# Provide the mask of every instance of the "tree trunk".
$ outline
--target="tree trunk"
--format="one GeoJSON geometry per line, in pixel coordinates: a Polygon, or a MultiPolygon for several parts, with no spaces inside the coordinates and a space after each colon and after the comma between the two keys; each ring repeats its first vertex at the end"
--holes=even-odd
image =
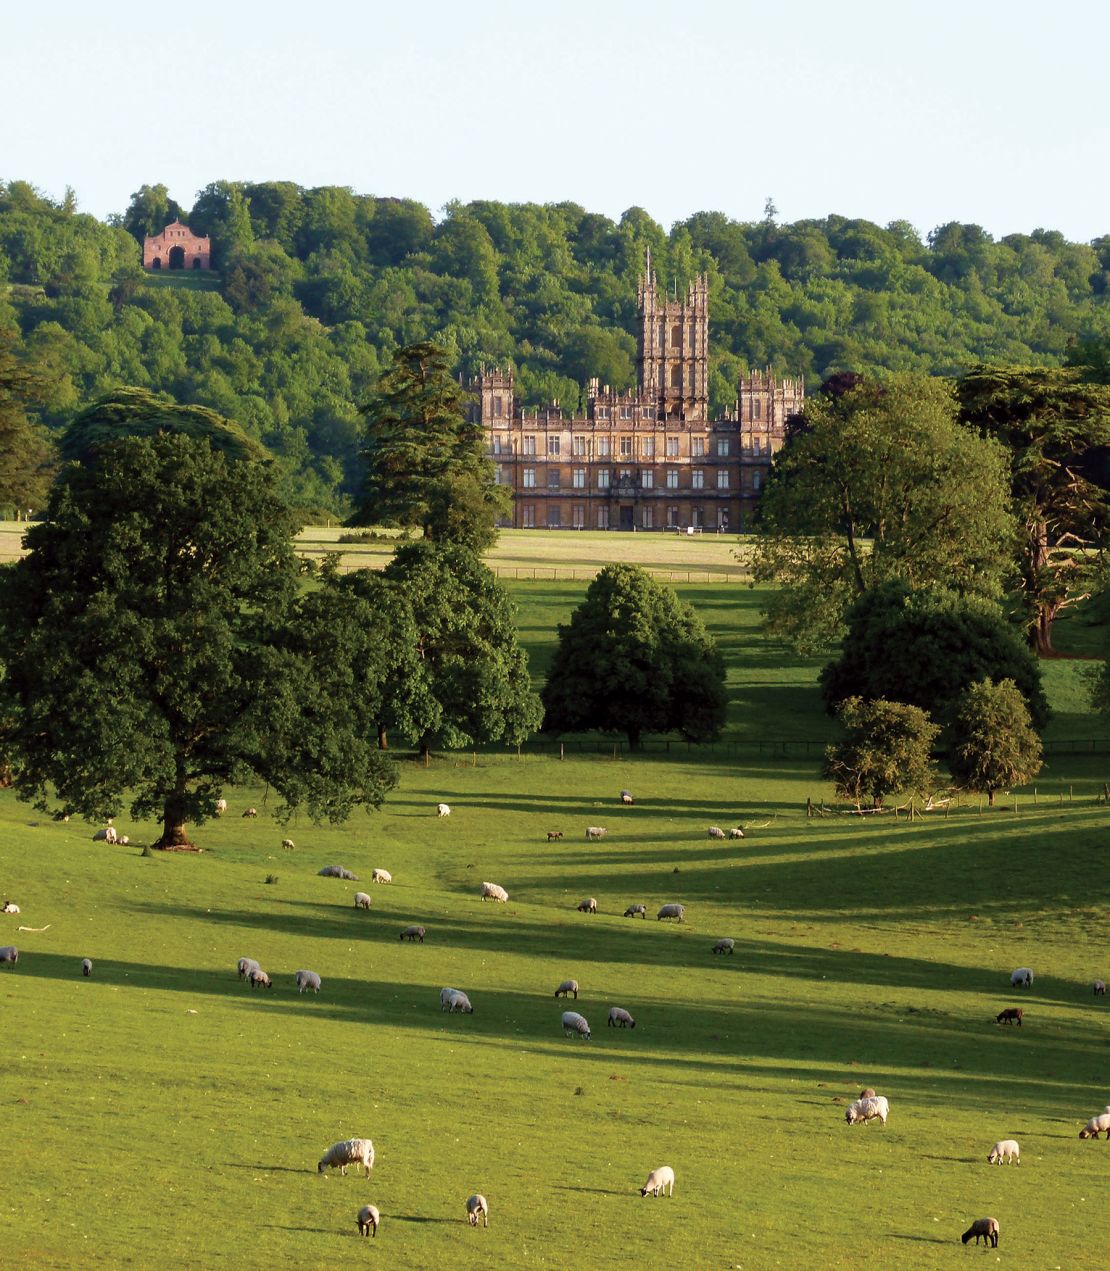
{"type": "Polygon", "coordinates": [[[987,790],[988,800],[988,807],[993,807],[995,804],[995,799],[996,791],[992,789],[987,790]]]}
{"type": "Polygon", "coordinates": [[[641,733],[639,729],[628,729],[627,733],[630,751],[639,751],[641,748],[641,733]]]}
{"type": "Polygon", "coordinates": [[[1053,626],[1057,610],[1055,605],[1042,604],[1038,606],[1035,621],[1030,632],[1030,642],[1035,652],[1040,656],[1053,656],[1055,652],[1052,642],[1052,636],[1053,626]]]}
{"type": "Polygon", "coordinates": [[[163,832],[159,839],[152,845],[155,849],[166,850],[197,851],[197,847],[189,840],[185,827],[186,804],[185,798],[186,785],[183,765],[179,764],[174,792],[167,795],[164,803],[163,832]]]}
{"type": "Polygon", "coordinates": [[[1051,656],[1054,651],[1052,645],[1052,627],[1059,608],[1059,604],[1043,597],[1041,593],[1042,582],[1050,565],[1050,551],[1048,527],[1044,519],[1036,519],[1029,526],[1029,556],[1026,581],[1034,609],[1035,618],[1029,634],[1030,644],[1039,656],[1051,656]]]}
{"type": "Polygon", "coordinates": [[[379,724],[377,730],[378,744],[379,750],[389,750],[387,731],[385,725],[379,724]]]}

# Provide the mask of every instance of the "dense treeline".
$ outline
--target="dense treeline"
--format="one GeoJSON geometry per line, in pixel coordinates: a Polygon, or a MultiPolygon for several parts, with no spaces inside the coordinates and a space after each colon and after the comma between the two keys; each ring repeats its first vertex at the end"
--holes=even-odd
{"type": "Polygon", "coordinates": [[[416,201],[361,196],[336,186],[307,190],[287,182],[211,184],[186,211],[160,186],[141,188],[124,214],[107,225],[78,212],[72,193],[54,203],[23,182],[0,183],[0,327],[18,331],[17,350],[31,355],[48,382],[42,422],[58,428],[96,393],[124,384],[159,390],[233,418],[279,457],[286,495],[301,504],[344,509],[359,483],[359,408],[400,344],[435,339],[467,373],[484,361],[515,364],[521,396],[530,405],[556,398],[568,409],[578,406],[579,385],[592,374],[618,387],[634,382],[637,278],[649,247],[661,282],[683,284],[700,269],[711,276],[712,405],[729,409],[740,370],[765,365],[818,382],[836,370],[956,373],[979,361],[1046,365],[1061,361],[1072,338],[1110,335],[1110,236],[1080,245],[1044,229],[995,241],[977,225],[945,224],[923,240],[905,221],[881,226],[837,216],[791,224],[736,222],[719,213],[698,213],[667,232],[638,207],[615,221],[570,205],[452,204],[439,221],[416,201]],[[137,242],[177,215],[211,238],[218,275],[143,275],[137,242]]]}

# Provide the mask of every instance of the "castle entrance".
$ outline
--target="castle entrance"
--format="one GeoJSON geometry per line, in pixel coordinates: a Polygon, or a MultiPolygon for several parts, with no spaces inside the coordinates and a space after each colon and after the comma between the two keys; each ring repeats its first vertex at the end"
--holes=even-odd
{"type": "Polygon", "coordinates": [[[619,509],[619,529],[631,531],[634,527],[634,509],[632,505],[622,505],[619,509]]]}
{"type": "Polygon", "coordinates": [[[174,246],[170,248],[168,259],[168,266],[171,270],[176,269],[183,269],[185,266],[185,249],[180,246],[174,246]]]}

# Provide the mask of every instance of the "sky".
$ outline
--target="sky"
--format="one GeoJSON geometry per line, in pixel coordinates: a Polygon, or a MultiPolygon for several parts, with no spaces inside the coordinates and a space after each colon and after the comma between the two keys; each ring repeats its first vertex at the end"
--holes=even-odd
{"type": "Polygon", "coordinates": [[[843,0],[836,4],[794,0],[452,0],[360,0],[225,0],[224,5],[39,0],[6,6],[0,97],[0,180],[26,180],[57,200],[72,186],[80,209],[101,217],[123,211],[140,185],[163,183],[184,208],[211,181],[284,179],[308,186],[335,184],[368,194],[416,198],[438,215],[449,201],[573,202],[613,218],[638,205],[666,227],[700,210],[718,210],[737,220],[759,220],[771,198],[782,222],[838,214],[877,222],[908,221],[923,235],[949,221],[977,223],[997,237],[1044,227],[1081,242],[1110,232],[1110,119],[1104,91],[1110,5],[1092,0],[931,0],[843,0]]]}

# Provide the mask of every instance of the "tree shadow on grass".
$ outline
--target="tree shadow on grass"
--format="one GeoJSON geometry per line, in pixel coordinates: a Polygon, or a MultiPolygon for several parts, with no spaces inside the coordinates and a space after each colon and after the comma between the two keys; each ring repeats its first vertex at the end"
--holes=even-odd
{"type": "Polygon", "coordinates": [[[226,1168],[238,1169],[246,1171],[269,1173],[316,1174],[316,1170],[278,1165],[267,1165],[259,1164],[255,1165],[239,1162],[225,1162],[226,1168]]]}
{"type": "Polygon", "coordinates": [[[465,1219],[413,1214],[394,1214],[390,1213],[389,1218],[391,1222],[405,1222],[417,1224],[465,1224],[465,1219]]]}
{"type": "Polygon", "coordinates": [[[947,1238],[937,1236],[933,1237],[904,1233],[890,1232],[889,1234],[892,1238],[912,1242],[938,1244],[946,1245],[957,1242],[959,1237],[947,1238]]]}

